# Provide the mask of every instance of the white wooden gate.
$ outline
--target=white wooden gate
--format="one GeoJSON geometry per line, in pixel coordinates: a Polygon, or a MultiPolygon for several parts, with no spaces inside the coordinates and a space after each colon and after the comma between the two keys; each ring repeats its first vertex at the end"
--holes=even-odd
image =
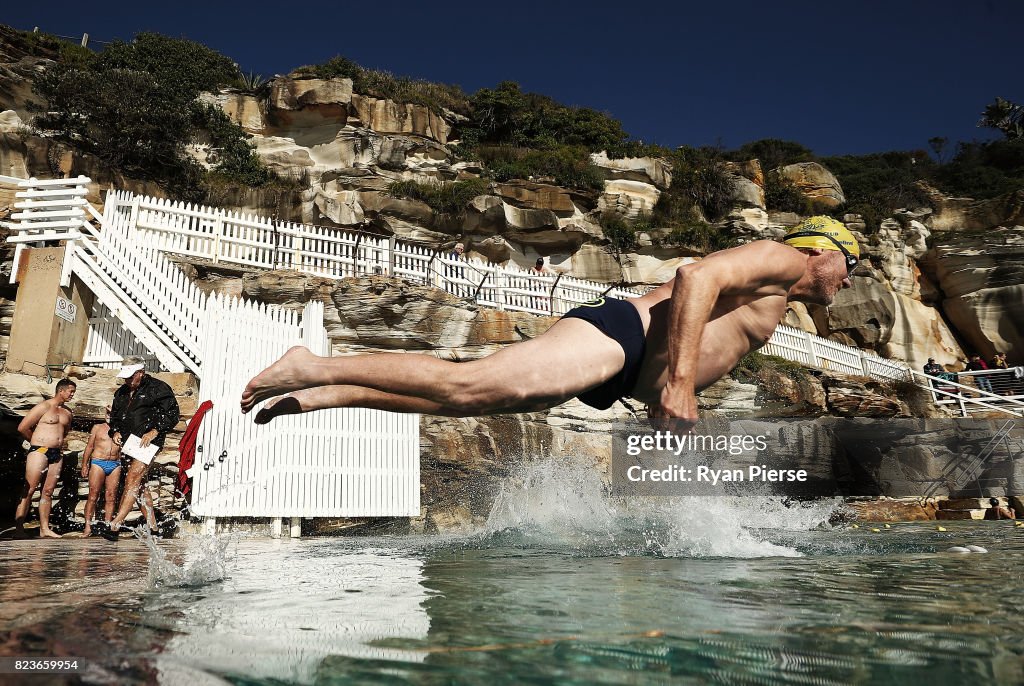
{"type": "Polygon", "coordinates": [[[208,315],[203,345],[203,397],[215,403],[201,425],[194,476],[192,512],[199,516],[318,517],[373,516],[418,516],[420,512],[419,463],[419,415],[390,413],[364,409],[335,409],[277,418],[267,425],[255,425],[252,414],[242,415],[237,404],[245,383],[293,345],[303,344],[319,355],[328,354],[329,344],[323,325],[323,303],[308,302],[300,320],[297,312],[213,296],[207,304],[208,315]]]}

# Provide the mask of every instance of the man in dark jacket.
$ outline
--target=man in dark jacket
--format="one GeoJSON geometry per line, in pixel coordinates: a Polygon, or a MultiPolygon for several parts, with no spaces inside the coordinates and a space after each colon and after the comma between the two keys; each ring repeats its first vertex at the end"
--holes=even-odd
{"type": "MultiPolygon", "coordinates": [[[[142,449],[152,445],[162,448],[167,432],[174,428],[180,417],[179,408],[173,392],[168,384],[146,374],[144,360],[135,356],[124,359],[118,378],[126,380],[115,393],[112,401],[109,433],[116,444],[123,446],[137,438],[142,449]]],[[[146,478],[153,456],[143,457],[139,454],[131,458],[119,511],[111,522],[108,530],[101,531],[101,535],[112,540],[117,538],[119,528],[134,507],[146,478]]],[[[144,508],[149,527],[155,530],[156,522],[152,507],[144,508]]],[[[129,447],[124,447],[123,452],[127,454],[129,447]]]]}

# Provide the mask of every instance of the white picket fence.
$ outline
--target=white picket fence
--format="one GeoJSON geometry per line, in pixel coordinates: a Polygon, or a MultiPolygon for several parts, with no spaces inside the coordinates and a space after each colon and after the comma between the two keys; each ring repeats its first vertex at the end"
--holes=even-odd
{"type": "Polygon", "coordinates": [[[763,348],[758,352],[779,357],[806,365],[844,374],[863,376],[878,379],[908,381],[912,380],[907,365],[899,361],[883,358],[868,352],[814,335],[802,330],[780,324],[763,348]]]}
{"type": "Polygon", "coordinates": [[[419,416],[362,409],[337,409],[280,417],[264,427],[239,412],[238,401],[246,382],[293,345],[304,345],[322,356],[329,353],[329,344],[323,324],[323,303],[308,302],[300,320],[297,312],[217,296],[211,298],[204,338],[204,373],[203,396],[215,404],[202,422],[194,478],[192,512],[201,516],[318,517],[374,516],[418,516],[420,512],[419,467],[419,416]]]}
{"type": "Polygon", "coordinates": [[[116,206],[118,211],[134,217],[140,242],[166,252],[205,259],[212,262],[270,269],[292,269],[318,276],[334,278],[380,274],[399,277],[431,285],[475,301],[486,307],[560,316],[577,304],[602,296],[633,297],[643,294],[639,289],[617,287],[563,275],[540,275],[512,265],[494,265],[475,258],[464,259],[415,243],[353,231],[277,221],[258,216],[120,192],[107,194],[107,207],[116,206]]]}
{"type": "Polygon", "coordinates": [[[198,372],[202,364],[199,340],[207,297],[178,267],[153,247],[138,243],[134,229],[135,219],[129,206],[110,204],[105,207],[102,221],[103,232],[94,233],[102,257],[101,266],[120,283],[133,285],[128,290],[133,298],[157,325],[168,334],[182,354],[181,361],[198,372]]]}

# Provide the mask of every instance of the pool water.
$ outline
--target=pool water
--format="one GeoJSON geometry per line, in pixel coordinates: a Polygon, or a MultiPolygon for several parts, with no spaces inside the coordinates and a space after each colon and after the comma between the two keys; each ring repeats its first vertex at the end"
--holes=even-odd
{"type": "Polygon", "coordinates": [[[760,499],[724,500],[680,499],[639,505],[610,502],[582,476],[571,483],[539,473],[502,493],[485,528],[457,536],[280,540],[195,536],[155,543],[124,538],[115,545],[99,539],[0,542],[0,652],[7,656],[81,656],[88,665],[77,677],[52,676],[47,683],[286,684],[410,683],[520,684],[719,683],[783,684],[910,683],[1024,683],[1024,584],[1024,530],[1009,522],[949,522],[941,533],[934,523],[902,523],[876,532],[825,523],[835,504],[791,505],[760,499]],[[949,546],[979,544],[989,553],[955,554],[949,546]]]}

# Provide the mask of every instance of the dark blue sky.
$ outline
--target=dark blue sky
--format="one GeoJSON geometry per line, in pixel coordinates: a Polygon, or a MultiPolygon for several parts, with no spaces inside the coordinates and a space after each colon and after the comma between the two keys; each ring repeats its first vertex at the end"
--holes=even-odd
{"type": "Polygon", "coordinates": [[[797,140],[822,155],[927,148],[927,139],[938,134],[955,141],[992,137],[975,125],[984,106],[998,96],[1024,102],[1021,49],[1024,3],[1019,0],[950,0],[833,2],[712,0],[700,3],[594,2],[400,2],[371,3],[195,2],[190,0],[158,3],[19,3],[0,12],[0,23],[69,36],[88,32],[94,40],[127,39],[144,29],[197,40],[231,57],[245,70],[270,75],[342,54],[365,66],[419,78],[459,84],[469,93],[507,79],[564,103],[595,108],[618,118],[633,137],[670,146],[722,144],[729,148],[764,137],[797,140]]]}

